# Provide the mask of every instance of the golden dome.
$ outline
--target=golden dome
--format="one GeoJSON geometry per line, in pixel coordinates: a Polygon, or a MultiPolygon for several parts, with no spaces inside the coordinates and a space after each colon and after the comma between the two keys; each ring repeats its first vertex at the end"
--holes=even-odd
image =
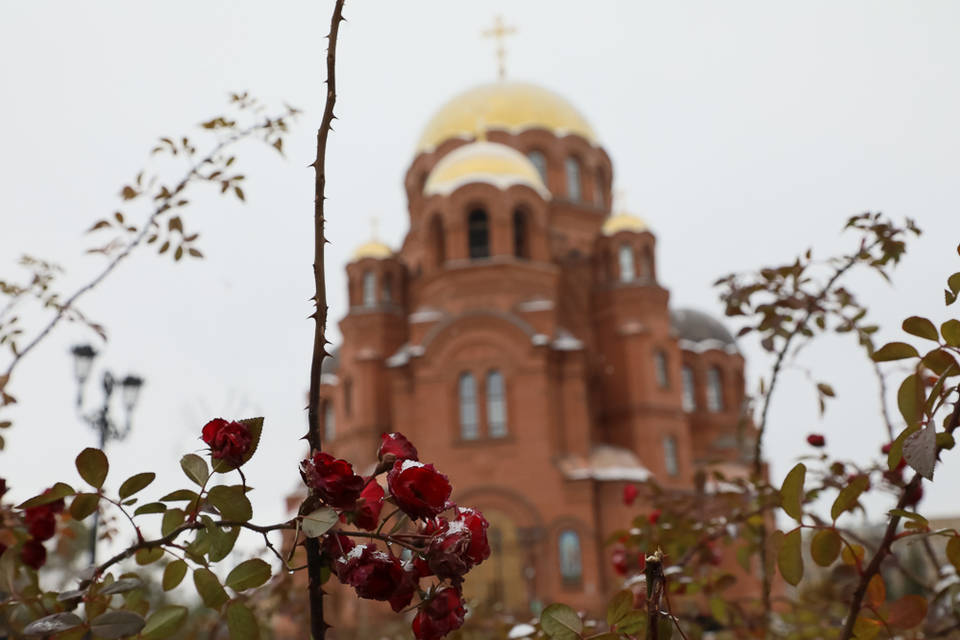
{"type": "Polygon", "coordinates": [[[580,135],[592,144],[596,143],[595,133],[583,116],[567,101],[552,91],[528,83],[500,81],[475,87],[456,96],[439,109],[426,126],[417,145],[417,152],[430,151],[446,140],[453,138],[473,139],[480,125],[486,130],[504,130],[514,133],[533,128],[545,128],[560,136],[571,134],[580,135]]]}
{"type": "Polygon", "coordinates": [[[639,232],[647,231],[648,227],[643,219],[625,212],[609,216],[602,226],[602,234],[610,236],[624,230],[628,231],[639,232]]]}
{"type": "Polygon", "coordinates": [[[550,199],[550,194],[545,186],[537,169],[527,157],[513,148],[500,144],[481,141],[461,146],[445,156],[437,163],[428,176],[423,189],[424,196],[431,196],[436,194],[447,195],[466,184],[479,182],[491,184],[501,189],[505,189],[516,184],[523,184],[535,190],[545,199],[550,199]]]}
{"type": "Polygon", "coordinates": [[[376,240],[371,240],[357,247],[354,251],[352,257],[352,261],[359,260],[365,258],[370,258],[381,259],[391,257],[393,253],[389,246],[376,240]]]}

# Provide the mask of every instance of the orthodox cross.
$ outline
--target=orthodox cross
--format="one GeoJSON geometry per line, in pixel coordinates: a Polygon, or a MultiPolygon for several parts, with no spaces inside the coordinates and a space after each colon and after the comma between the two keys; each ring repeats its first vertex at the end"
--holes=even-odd
{"type": "Polygon", "coordinates": [[[497,44],[496,53],[498,64],[498,79],[503,80],[505,77],[505,66],[506,50],[504,45],[505,37],[516,33],[516,29],[505,25],[501,15],[496,15],[493,27],[482,32],[482,36],[494,38],[497,44]]]}

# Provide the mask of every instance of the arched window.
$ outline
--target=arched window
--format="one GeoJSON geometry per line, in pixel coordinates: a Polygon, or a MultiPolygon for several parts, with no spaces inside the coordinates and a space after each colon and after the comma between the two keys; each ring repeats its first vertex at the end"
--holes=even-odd
{"type": "Polygon", "coordinates": [[[605,204],[604,190],[605,192],[605,176],[602,168],[597,168],[595,176],[594,191],[594,203],[599,207],[603,207],[605,204]]]}
{"type": "Polygon", "coordinates": [[[439,215],[435,215],[431,221],[430,230],[430,243],[432,250],[434,262],[434,266],[442,266],[445,261],[445,240],[442,220],[439,215]]]}
{"type": "Polygon", "coordinates": [[[677,454],[677,447],[675,438],[669,435],[664,437],[663,444],[665,469],[669,476],[676,476],[679,472],[679,468],[677,454]]]}
{"type": "Polygon", "coordinates": [[[620,277],[620,282],[632,282],[635,278],[635,266],[633,250],[631,246],[624,244],[619,247],[618,252],[618,258],[620,277]]]}
{"type": "Polygon", "coordinates": [[[352,380],[348,378],[344,381],[343,390],[344,413],[347,418],[351,417],[352,409],[352,380]]]}
{"type": "Polygon", "coordinates": [[[528,158],[537,170],[545,185],[547,182],[547,164],[545,155],[540,150],[532,150],[527,154],[528,158]]]}
{"type": "Polygon", "coordinates": [[[393,298],[393,279],[392,274],[388,273],[384,275],[382,294],[382,298],[385,303],[392,302],[393,298]]]}
{"type": "Polygon", "coordinates": [[[707,370],[707,409],[712,412],[719,412],[724,410],[722,379],[720,371],[717,367],[707,370]]]}
{"type": "Polygon", "coordinates": [[[683,394],[682,397],[683,409],[687,412],[692,412],[696,410],[695,381],[694,374],[692,368],[688,366],[683,366],[682,371],[683,394]]]}
{"type": "Polygon", "coordinates": [[[469,213],[468,220],[468,243],[469,255],[470,259],[486,258],[490,256],[488,214],[483,209],[475,209],[469,213]]]}
{"type": "Polygon", "coordinates": [[[362,286],[363,284],[362,297],[362,305],[365,307],[372,307],[376,305],[376,275],[371,271],[366,271],[363,275],[362,286]]]}
{"type": "Polygon", "coordinates": [[[335,419],[334,404],[332,398],[327,398],[325,401],[324,414],[324,440],[329,442],[334,440],[336,434],[335,419]]]}
{"type": "Polygon", "coordinates": [[[513,216],[513,227],[514,255],[519,258],[529,258],[529,249],[528,245],[529,241],[528,233],[527,216],[525,212],[521,210],[515,210],[513,216]]]}
{"type": "Polygon", "coordinates": [[[465,372],[460,375],[458,386],[460,423],[460,430],[461,438],[465,440],[472,440],[477,438],[479,434],[478,425],[477,398],[475,381],[473,376],[470,372],[465,372]]]}
{"type": "Polygon", "coordinates": [[[503,437],[507,435],[506,408],[506,402],[503,376],[498,370],[488,372],[486,380],[487,418],[488,426],[488,435],[493,438],[503,437]]]}
{"type": "Polygon", "coordinates": [[[582,578],[582,571],[581,548],[579,536],[575,530],[567,529],[560,532],[558,539],[558,550],[560,570],[563,582],[567,584],[579,584],[582,578]]]}
{"type": "Polygon", "coordinates": [[[581,170],[579,160],[572,156],[568,156],[565,161],[565,168],[568,199],[575,202],[580,202],[582,197],[581,170]]]}
{"type": "Polygon", "coordinates": [[[665,389],[669,387],[669,381],[667,357],[665,353],[661,350],[657,350],[654,354],[654,364],[657,383],[661,389],[665,389]]]}

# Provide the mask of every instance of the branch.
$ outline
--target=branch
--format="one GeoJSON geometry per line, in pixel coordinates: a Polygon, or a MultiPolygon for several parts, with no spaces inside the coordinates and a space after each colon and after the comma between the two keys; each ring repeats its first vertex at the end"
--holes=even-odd
{"type": "MultiPolygon", "coordinates": [[[[308,430],[306,438],[313,453],[322,449],[318,421],[320,399],[319,395],[322,361],[328,355],[325,348],[328,343],[325,336],[328,309],[326,297],[324,262],[324,252],[326,240],[324,232],[325,168],[327,141],[333,119],[336,99],[336,80],[335,73],[336,47],[340,22],[344,20],[342,13],[344,0],[336,0],[331,19],[326,60],[327,72],[327,91],[323,116],[317,134],[317,152],[313,166],[315,174],[314,232],[314,261],[313,268],[315,284],[314,337],[308,400],[308,430]]],[[[328,626],[324,618],[322,581],[323,566],[318,539],[309,537],[305,542],[309,577],[308,594],[310,617],[310,629],[313,640],[324,640],[328,626]]]]}

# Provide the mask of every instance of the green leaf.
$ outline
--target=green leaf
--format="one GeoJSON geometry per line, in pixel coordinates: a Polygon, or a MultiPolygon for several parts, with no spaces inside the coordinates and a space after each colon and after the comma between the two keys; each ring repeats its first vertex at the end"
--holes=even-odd
{"type": "Polygon", "coordinates": [[[260,636],[259,627],[255,617],[249,608],[240,602],[236,601],[230,603],[227,609],[227,621],[230,640],[259,640],[260,636]]]}
{"type": "Polygon", "coordinates": [[[805,478],[806,468],[803,463],[798,463],[787,475],[783,482],[780,493],[781,499],[781,506],[786,514],[800,523],[802,516],[802,509],[803,489],[805,478]]]}
{"type": "Polygon", "coordinates": [[[778,552],[777,559],[778,567],[781,574],[788,583],[795,586],[801,581],[804,571],[801,544],[802,544],[801,529],[797,528],[786,534],[783,539],[783,543],[778,552]]]}
{"type": "Polygon", "coordinates": [[[184,522],[185,514],[183,510],[175,508],[165,511],[161,523],[161,533],[163,536],[167,536],[184,522]]]}
{"type": "Polygon", "coordinates": [[[717,621],[724,625],[728,625],[729,617],[726,603],[723,598],[717,597],[711,598],[709,603],[711,614],[717,621]]]}
{"type": "Polygon", "coordinates": [[[960,572],[960,536],[953,535],[947,543],[946,548],[946,557],[956,569],[959,574],[960,572]]]}
{"type": "Polygon", "coordinates": [[[78,493],[74,498],[69,508],[71,516],[74,520],[82,520],[96,511],[97,509],[100,497],[98,494],[90,493],[78,493]]]}
{"type": "Polygon", "coordinates": [[[937,375],[945,375],[948,370],[952,368],[954,371],[948,375],[958,375],[958,366],[957,362],[952,355],[945,350],[941,349],[935,349],[923,356],[922,363],[937,375]]]}
{"type": "Polygon", "coordinates": [[[897,516],[926,525],[928,524],[928,520],[920,514],[900,509],[892,509],[888,511],[888,516],[897,516]]]}
{"type": "Polygon", "coordinates": [[[915,627],[921,624],[926,617],[928,605],[926,598],[919,595],[906,595],[891,604],[889,608],[889,616],[886,622],[892,626],[907,629],[915,627]]]}
{"type": "Polygon", "coordinates": [[[947,281],[949,289],[955,296],[960,293],[960,272],[952,274],[947,281]]]}
{"type": "Polygon", "coordinates": [[[828,567],[838,558],[842,545],[842,540],[836,530],[831,528],[818,531],[813,537],[811,541],[811,556],[818,565],[822,567],[828,567]]]}
{"type": "Polygon", "coordinates": [[[23,628],[22,634],[27,635],[39,635],[46,636],[73,628],[83,624],[83,620],[75,614],[67,612],[63,612],[46,616],[32,622],[23,628]]]}
{"type": "Polygon", "coordinates": [[[865,475],[859,475],[851,481],[840,491],[831,508],[831,517],[834,521],[844,512],[853,508],[857,503],[859,497],[869,484],[869,476],[865,475]]]}
{"type": "Polygon", "coordinates": [[[632,592],[628,590],[622,590],[615,595],[609,602],[606,614],[606,618],[608,626],[612,627],[617,624],[627,613],[632,610],[634,597],[632,592]]]}
{"type": "Polygon", "coordinates": [[[901,342],[893,342],[885,345],[873,353],[872,359],[877,362],[890,361],[914,357],[919,357],[918,351],[911,345],[901,342]]]}
{"type": "Polygon", "coordinates": [[[187,477],[200,486],[204,486],[209,476],[209,470],[206,461],[196,454],[185,454],[180,461],[180,465],[187,477]]]}
{"type": "Polygon", "coordinates": [[[329,507],[323,507],[303,517],[301,526],[303,531],[306,536],[311,538],[318,537],[324,534],[334,526],[338,521],[338,515],[336,511],[329,507]]]}
{"type": "Polygon", "coordinates": [[[143,629],[140,636],[142,640],[160,640],[171,636],[177,632],[186,620],[188,612],[187,607],[176,605],[167,605],[159,609],[149,616],[143,629]]]}
{"type": "Polygon", "coordinates": [[[162,581],[162,587],[164,591],[168,591],[174,588],[180,584],[184,577],[188,568],[187,564],[183,560],[177,559],[167,564],[164,570],[162,581]]]}
{"type": "Polygon", "coordinates": [[[22,503],[15,508],[20,509],[26,509],[51,503],[55,501],[75,494],[75,490],[67,484],[58,482],[48,491],[33,497],[22,503]]]}
{"type": "Polygon", "coordinates": [[[645,611],[637,610],[632,610],[624,615],[620,620],[617,626],[618,631],[625,634],[638,636],[643,635],[643,630],[645,630],[647,622],[647,615],[645,611]]]}
{"type": "Polygon", "coordinates": [[[247,522],[252,516],[252,507],[242,486],[234,486],[218,485],[209,490],[207,498],[209,502],[217,508],[224,520],[247,522]]]}
{"type": "Polygon", "coordinates": [[[241,527],[235,527],[225,528],[214,525],[207,529],[207,535],[209,542],[209,549],[207,553],[210,562],[218,562],[224,559],[232,550],[241,530],[241,527]]]}
{"type": "Polygon", "coordinates": [[[554,640],[579,640],[583,627],[582,622],[574,609],[566,605],[560,604],[552,604],[545,608],[541,614],[540,621],[541,628],[548,637],[554,640]]]}
{"type": "Polygon", "coordinates": [[[89,484],[97,489],[101,489],[108,473],[109,467],[108,459],[102,450],[94,448],[85,448],[76,458],[76,467],[81,477],[89,484]]]}
{"type": "Polygon", "coordinates": [[[139,614],[125,610],[107,611],[90,621],[91,629],[95,637],[102,638],[109,640],[127,637],[135,635],[145,626],[145,621],[139,614]]]}
{"type": "Polygon", "coordinates": [[[951,319],[941,324],[941,332],[946,343],[951,346],[956,347],[960,347],[960,320],[955,319],[951,319]]]}
{"type": "Polygon", "coordinates": [[[197,500],[198,494],[190,490],[185,489],[181,489],[171,492],[159,499],[164,502],[189,501],[197,500]]]}
{"type": "Polygon", "coordinates": [[[205,605],[210,608],[215,610],[219,610],[221,606],[229,600],[229,597],[216,575],[210,570],[203,568],[194,569],[193,576],[194,584],[205,605]]]}
{"type": "Polygon", "coordinates": [[[939,336],[935,326],[929,319],[917,316],[911,316],[903,321],[902,328],[906,332],[919,337],[936,342],[939,342],[939,336]]]}
{"type": "Polygon", "coordinates": [[[228,575],[225,581],[225,585],[238,592],[259,586],[265,583],[271,577],[271,569],[269,564],[259,558],[255,558],[243,562],[232,570],[228,575]]]}
{"type": "Polygon", "coordinates": [[[924,394],[921,380],[917,374],[912,374],[904,379],[898,390],[898,407],[906,423],[910,426],[917,424],[919,420],[924,399],[924,394]]]}
{"type": "MultiPolygon", "coordinates": [[[[258,446],[262,431],[264,420],[263,416],[254,418],[243,419],[239,421],[248,427],[251,435],[251,443],[246,453],[241,460],[240,465],[246,463],[254,454],[258,446]]],[[[213,471],[219,473],[226,473],[235,469],[238,465],[234,465],[222,459],[212,461],[213,471]]]]}
{"type": "Polygon", "coordinates": [[[108,595],[126,593],[143,586],[143,581],[138,577],[128,577],[119,579],[109,584],[99,591],[99,595],[108,595]]]}
{"type": "Polygon", "coordinates": [[[147,565],[157,561],[164,556],[164,552],[162,547],[153,547],[140,549],[135,553],[135,559],[138,565],[147,565]]]}
{"type": "Polygon", "coordinates": [[[162,513],[166,511],[167,507],[166,505],[160,502],[154,502],[150,503],[147,503],[137,508],[134,512],[134,516],[146,514],[162,513]]]}
{"type": "Polygon", "coordinates": [[[118,493],[121,500],[125,499],[143,489],[153,482],[156,476],[154,472],[146,472],[136,474],[126,479],[121,485],[118,493]]]}

